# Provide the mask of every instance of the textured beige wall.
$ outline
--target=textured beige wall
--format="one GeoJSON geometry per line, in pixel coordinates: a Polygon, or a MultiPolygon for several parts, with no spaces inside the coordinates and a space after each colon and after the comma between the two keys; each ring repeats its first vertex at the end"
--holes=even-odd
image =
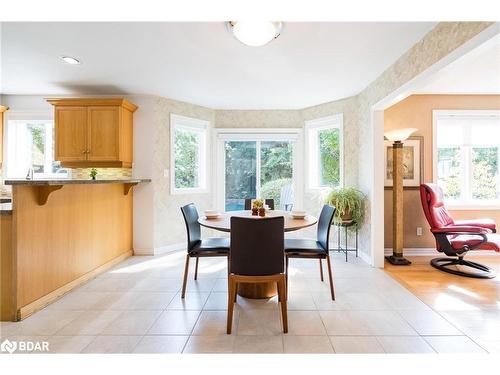
{"type": "Polygon", "coordinates": [[[154,106],[155,117],[154,122],[154,132],[153,173],[152,180],[154,192],[154,248],[180,243],[186,241],[186,234],[185,225],[179,208],[188,203],[195,203],[200,212],[211,207],[212,203],[212,191],[204,194],[170,195],[170,178],[164,176],[164,169],[170,169],[170,113],[209,121],[214,124],[214,110],[188,103],[157,97],[154,106]]]}
{"type": "Polygon", "coordinates": [[[220,128],[301,128],[303,124],[302,114],[300,110],[215,110],[215,127],[220,128]]]}
{"type": "MultiPolygon", "coordinates": [[[[417,128],[415,135],[424,136],[424,182],[433,182],[433,133],[432,110],[500,109],[500,95],[413,95],[385,110],[384,115],[384,131],[407,127],[417,128]]],[[[404,190],[404,246],[408,248],[428,248],[434,246],[434,240],[422,211],[418,190],[404,190]],[[416,236],[416,227],[423,227],[423,236],[416,236]]],[[[392,247],[392,190],[385,190],[384,198],[385,228],[384,240],[386,249],[392,247]]],[[[493,218],[500,226],[500,209],[494,210],[450,210],[455,219],[469,219],[485,217],[493,218]]]]}

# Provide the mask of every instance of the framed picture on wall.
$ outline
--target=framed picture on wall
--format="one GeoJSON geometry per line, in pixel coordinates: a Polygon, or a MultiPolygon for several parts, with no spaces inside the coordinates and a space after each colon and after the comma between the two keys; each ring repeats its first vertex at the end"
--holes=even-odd
{"type": "MultiPolygon", "coordinates": [[[[411,136],[403,143],[403,184],[404,188],[418,188],[423,178],[423,136],[411,136]]],[[[384,141],[385,156],[384,157],[385,164],[384,183],[385,188],[391,189],[393,185],[393,170],[392,166],[393,162],[393,150],[391,141],[384,141]]]]}

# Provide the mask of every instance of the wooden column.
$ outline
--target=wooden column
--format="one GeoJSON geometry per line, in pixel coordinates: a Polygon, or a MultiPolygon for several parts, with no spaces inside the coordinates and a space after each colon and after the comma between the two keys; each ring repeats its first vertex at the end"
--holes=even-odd
{"type": "Polygon", "coordinates": [[[412,263],[403,257],[403,204],[403,154],[403,143],[399,141],[395,141],[393,144],[393,218],[393,255],[386,257],[389,262],[396,265],[408,265],[412,263]]]}
{"type": "Polygon", "coordinates": [[[403,256],[403,159],[403,145],[400,141],[393,144],[393,252],[395,256],[403,256]]]}

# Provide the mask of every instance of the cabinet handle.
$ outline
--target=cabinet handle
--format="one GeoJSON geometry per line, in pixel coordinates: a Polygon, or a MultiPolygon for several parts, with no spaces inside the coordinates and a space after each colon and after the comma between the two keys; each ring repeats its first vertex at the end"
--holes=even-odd
{"type": "Polygon", "coordinates": [[[82,150],[82,154],[86,154],[88,152],[84,150],[83,152],[82,150]]]}
{"type": "Polygon", "coordinates": [[[90,150],[87,150],[86,153],[89,154],[90,154],[90,150]]]}

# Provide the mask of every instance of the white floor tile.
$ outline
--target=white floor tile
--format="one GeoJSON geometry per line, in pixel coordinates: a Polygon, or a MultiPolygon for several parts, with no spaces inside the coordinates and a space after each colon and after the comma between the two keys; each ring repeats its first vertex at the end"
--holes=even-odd
{"type": "Polygon", "coordinates": [[[367,354],[384,353],[384,350],[380,344],[376,337],[368,336],[331,336],[330,339],[334,349],[335,353],[344,354],[367,354]]]}
{"type": "Polygon", "coordinates": [[[420,335],[462,335],[462,333],[445,319],[435,312],[431,310],[400,310],[399,313],[420,335]]]}
{"type": "Polygon", "coordinates": [[[189,336],[144,336],[135,348],[133,353],[181,353],[186,343],[189,336]]]}
{"type": "Polygon", "coordinates": [[[98,336],[86,347],[83,349],[82,353],[94,353],[98,354],[113,353],[132,353],[136,346],[139,342],[142,336],[98,336]]]}
{"type": "Polygon", "coordinates": [[[148,331],[148,335],[190,335],[197,321],[201,311],[187,310],[168,310],[163,312],[154,324],[148,331]]]}
{"type": "Polygon", "coordinates": [[[288,334],[283,336],[284,344],[284,352],[287,353],[333,353],[334,351],[330,342],[328,336],[295,336],[288,334]]]}
{"type": "Polygon", "coordinates": [[[418,353],[422,354],[427,353],[433,353],[435,352],[432,348],[424,339],[420,337],[390,336],[379,336],[377,338],[386,353],[400,354],[409,353],[418,353]]]}
{"type": "Polygon", "coordinates": [[[210,294],[211,293],[205,292],[186,292],[185,299],[181,298],[181,293],[177,293],[170,303],[167,308],[169,310],[202,310],[204,307],[210,294]]]}
{"type": "Polygon", "coordinates": [[[326,330],[320,315],[317,311],[288,311],[288,333],[291,335],[310,336],[308,335],[316,336],[327,335],[326,330]]]}
{"type": "Polygon", "coordinates": [[[46,339],[49,343],[49,349],[50,353],[79,353],[89,345],[95,338],[95,336],[51,336],[46,339]]]}
{"type": "Polygon", "coordinates": [[[190,337],[184,349],[183,353],[232,353],[235,339],[236,335],[222,335],[218,336],[190,336],[190,337]]]}
{"type": "Polygon", "coordinates": [[[469,338],[465,336],[428,336],[424,338],[426,342],[432,346],[434,350],[438,353],[485,353],[487,352],[469,338]]]}
{"type": "MultiPolygon", "coordinates": [[[[198,336],[202,336],[223,335],[227,334],[227,311],[202,311],[198,320],[195,326],[192,334],[198,336]]],[[[239,311],[234,311],[233,315],[232,332],[236,332],[238,325],[239,311]]]]}
{"type": "Polygon", "coordinates": [[[122,311],[110,324],[105,327],[101,333],[103,335],[144,335],[158,318],[162,312],[159,311],[122,311]]]}
{"type": "Polygon", "coordinates": [[[234,344],[234,353],[283,353],[284,349],[283,342],[283,338],[280,334],[279,336],[236,336],[234,344]]]}
{"type": "Polygon", "coordinates": [[[87,311],[57,331],[57,335],[65,336],[72,335],[98,335],[122,313],[117,310],[104,310],[102,311],[87,311]]]}

